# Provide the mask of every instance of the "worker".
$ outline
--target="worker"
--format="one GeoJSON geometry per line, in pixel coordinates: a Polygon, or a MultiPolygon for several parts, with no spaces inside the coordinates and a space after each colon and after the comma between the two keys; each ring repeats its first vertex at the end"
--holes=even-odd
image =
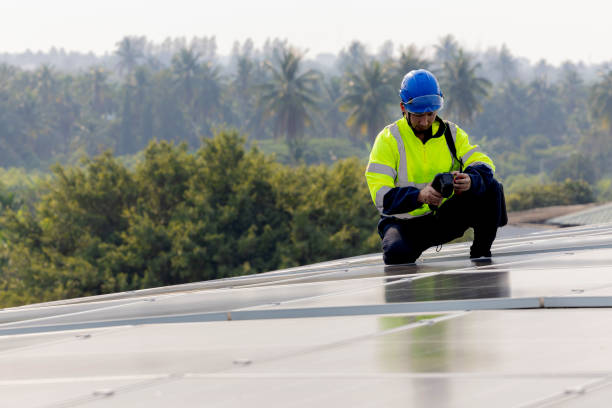
{"type": "Polygon", "coordinates": [[[411,71],[404,76],[399,92],[402,118],[384,128],[377,136],[372,148],[366,173],[366,177],[371,197],[381,215],[377,228],[382,240],[383,257],[385,264],[414,263],[425,249],[441,245],[462,236],[469,227],[474,228],[474,239],[470,249],[470,259],[490,259],[492,246],[498,227],[507,224],[502,185],[494,178],[495,167],[492,160],[475,145],[470,144],[467,133],[453,123],[441,119],[437,114],[443,108],[444,100],[438,81],[432,73],[423,69],[411,71]],[[439,183],[444,183],[446,191],[442,191],[439,183]]]}

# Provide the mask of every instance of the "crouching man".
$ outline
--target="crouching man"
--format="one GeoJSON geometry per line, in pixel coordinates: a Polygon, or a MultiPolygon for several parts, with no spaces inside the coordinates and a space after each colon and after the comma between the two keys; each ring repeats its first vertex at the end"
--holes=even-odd
{"type": "Polygon", "coordinates": [[[407,73],[403,79],[399,93],[401,100],[400,105],[403,117],[385,128],[378,134],[371,152],[366,173],[366,178],[372,198],[381,215],[378,228],[382,241],[383,257],[386,264],[412,263],[428,248],[446,243],[463,235],[470,226],[474,228],[474,240],[470,250],[470,258],[491,257],[491,246],[496,236],[497,228],[506,224],[507,220],[502,186],[494,178],[495,167],[491,159],[475,145],[471,145],[467,134],[455,124],[443,120],[436,114],[443,106],[443,96],[436,78],[428,71],[420,69],[407,73]]]}

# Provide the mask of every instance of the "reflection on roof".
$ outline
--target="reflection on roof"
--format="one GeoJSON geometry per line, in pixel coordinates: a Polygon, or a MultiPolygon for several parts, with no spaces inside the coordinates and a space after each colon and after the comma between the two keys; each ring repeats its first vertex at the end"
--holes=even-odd
{"type": "Polygon", "coordinates": [[[256,407],[369,406],[480,407],[537,407],[606,406],[612,395],[612,327],[607,323],[612,317],[612,223],[593,226],[559,229],[508,239],[498,239],[493,248],[494,258],[488,263],[468,261],[468,244],[447,245],[438,253],[428,250],[417,264],[384,267],[380,253],[249,276],[19,307],[0,311],[0,399],[6,407],[256,407]]]}

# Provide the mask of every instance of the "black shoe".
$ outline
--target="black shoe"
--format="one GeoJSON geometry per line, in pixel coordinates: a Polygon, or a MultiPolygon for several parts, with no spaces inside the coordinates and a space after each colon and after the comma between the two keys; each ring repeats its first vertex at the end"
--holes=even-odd
{"type": "Polygon", "coordinates": [[[491,258],[491,253],[490,249],[483,250],[472,248],[470,250],[470,259],[487,258],[491,258]]]}

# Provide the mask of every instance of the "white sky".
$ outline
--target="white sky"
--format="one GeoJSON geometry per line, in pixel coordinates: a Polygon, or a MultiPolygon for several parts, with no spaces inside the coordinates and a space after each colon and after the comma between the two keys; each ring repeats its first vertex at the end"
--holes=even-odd
{"type": "Polygon", "coordinates": [[[386,40],[392,40],[396,46],[413,43],[420,47],[427,47],[437,43],[440,37],[450,33],[468,50],[473,51],[500,46],[505,43],[514,55],[536,61],[543,58],[555,65],[567,60],[594,63],[612,60],[612,23],[612,2],[606,0],[558,1],[546,0],[420,0],[389,1],[379,0],[308,0],[300,2],[289,0],[230,0],[222,1],[154,0],[0,0],[0,52],[46,51],[53,46],[64,49],[101,54],[114,51],[116,42],[126,35],[145,35],[149,40],[160,42],[167,37],[216,36],[219,54],[228,54],[234,41],[252,38],[258,48],[268,38],[287,38],[290,44],[309,50],[310,57],[322,52],[336,53],[355,39],[366,43],[373,52],[386,40]]]}

